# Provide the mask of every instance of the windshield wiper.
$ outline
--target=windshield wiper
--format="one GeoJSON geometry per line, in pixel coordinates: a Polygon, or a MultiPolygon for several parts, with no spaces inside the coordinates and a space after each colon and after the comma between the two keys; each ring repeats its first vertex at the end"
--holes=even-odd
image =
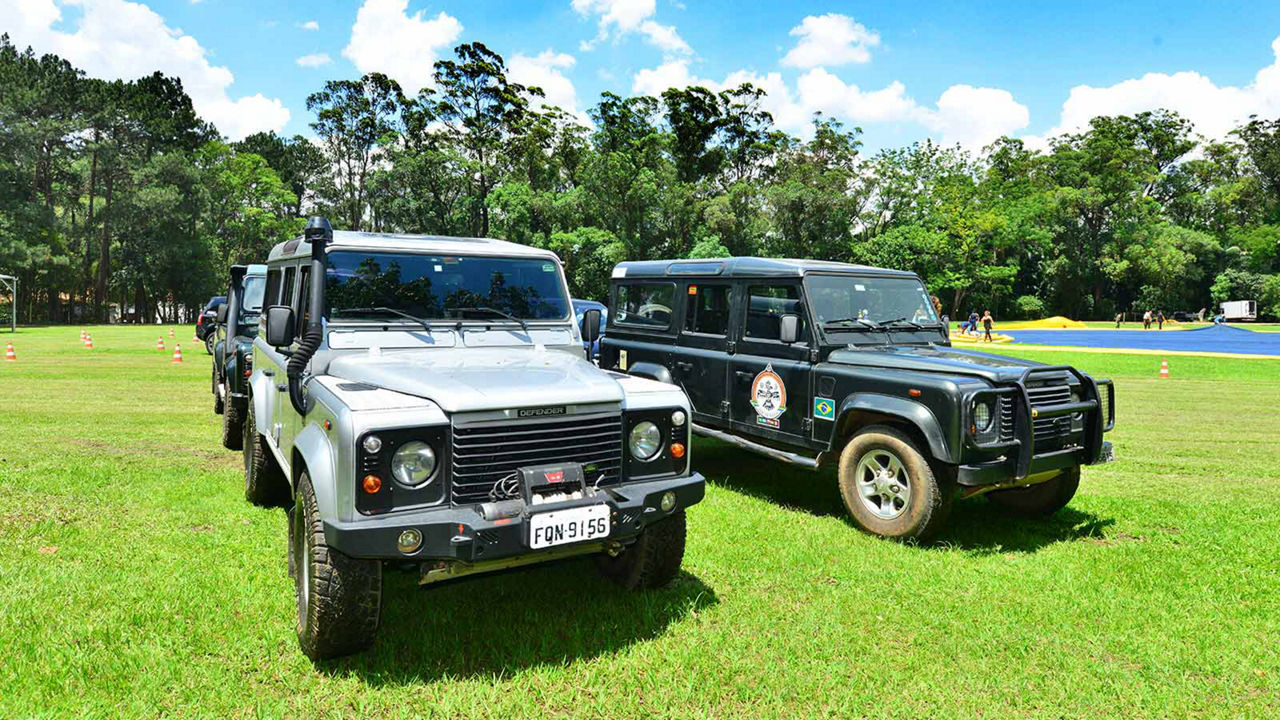
{"type": "Polygon", "coordinates": [[[909,325],[915,329],[923,329],[923,327],[920,323],[910,320],[906,317],[903,317],[885,321],[883,320],[881,324],[885,326],[889,326],[901,323],[904,323],[909,325]]]}
{"type": "Polygon", "coordinates": [[[527,334],[529,330],[527,323],[523,320],[500,310],[491,307],[481,306],[474,306],[472,307],[460,307],[454,309],[459,313],[463,312],[474,311],[487,312],[518,324],[527,334]]]}
{"type": "Polygon", "coordinates": [[[431,329],[429,321],[411,314],[393,308],[382,306],[375,307],[353,308],[341,308],[335,312],[344,313],[381,312],[391,314],[410,320],[420,325],[430,333],[431,329]]]}
{"type": "Polygon", "coordinates": [[[824,322],[822,326],[825,329],[834,329],[833,326],[841,326],[841,329],[852,330],[856,330],[865,328],[870,329],[882,329],[881,324],[875,322],[864,318],[859,318],[847,317],[824,322]],[[859,325],[851,327],[842,327],[852,323],[859,323],[859,325]]]}

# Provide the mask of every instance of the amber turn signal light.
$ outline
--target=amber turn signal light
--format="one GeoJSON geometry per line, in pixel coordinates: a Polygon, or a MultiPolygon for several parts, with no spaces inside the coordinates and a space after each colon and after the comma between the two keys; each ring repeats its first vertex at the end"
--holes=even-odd
{"type": "Polygon", "coordinates": [[[684,444],[677,442],[671,444],[670,448],[671,454],[674,458],[679,459],[684,457],[686,449],[684,444]]]}
{"type": "Polygon", "coordinates": [[[369,494],[375,494],[381,490],[382,482],[380,478],[371,474],[364,477],[362,483],[362,487],[365,492],[369,494]]]}

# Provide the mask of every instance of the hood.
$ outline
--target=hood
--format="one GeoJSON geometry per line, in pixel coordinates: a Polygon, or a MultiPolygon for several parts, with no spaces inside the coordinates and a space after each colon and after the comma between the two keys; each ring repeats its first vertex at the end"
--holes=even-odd
{"type": "Polygon", "coordinates": [[[581,358],[565,352],[549,350],[506,348],[444,348],[425,351],[390,351],[379,354],[343,354],[333,359],[328,366],[328,375],[431,400],[448,412],[457,412],[543,406],[611,402],[620,403],[623,398],[622,389],[613,377],[581,358]]]}
{"type": "Polygon", "coordinates": [[[981,353],[938,345],[919,346],[877,346],[833,351],[828,357],[828,362],[847,365],[963,375],[983,378],[993,383],[1006,383],[1016,381],[1027,367],[1038,366],[1042,363],[999,355],[981,353]]]}

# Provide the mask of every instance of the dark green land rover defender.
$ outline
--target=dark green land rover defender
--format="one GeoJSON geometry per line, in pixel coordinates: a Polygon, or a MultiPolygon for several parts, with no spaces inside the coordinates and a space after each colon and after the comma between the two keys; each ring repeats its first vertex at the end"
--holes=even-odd
{"type": "Polygon", "coordinates": [[[837,461],[840,490],[848,511],[861,528],[883,537],[926,539],[944,523],[954,497],[982,494],[1013,513],[1031,516],[1052,514],[1068,504],[1079,486],[1080,466],[1111,461],[1115,457],[1104,435],[1114,425],[1114,387],[1067,365],[1050,365],[954,348],[921,279],[913,273],[832,262],[751,258],[621,263],[612,273],[609,328],[601,343],[600,366],[682,386],[691,401],[695,432],[782,461],[815,469],[837,461]]]}

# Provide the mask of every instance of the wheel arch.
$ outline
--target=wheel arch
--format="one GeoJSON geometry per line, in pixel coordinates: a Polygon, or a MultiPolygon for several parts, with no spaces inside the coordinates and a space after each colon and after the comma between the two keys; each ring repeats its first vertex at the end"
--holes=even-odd
{"type": "Polygon", "coordinates": [[[647,378],[668,384],[675,384],[673,377],[669,369],[661,364],[649,362],[638,362],[631,365],[628,370],[628,374],[647,378]]]}
{"type": "Polygon", "coordinates": [[[885,425],[905,433],[922,450],[927,449],[931,460],[947,464],[954,464],[948,443],[940,425],[933,413],[923,404],[902,398],[876,393],[856,393],[844,398],[838,411],[831,449],[835,451],[862,428],[874,425],[885,425]]]}
{"type": "Polygon", "coordinates": [[[316,498],[317,505],[323,518],[338,518],[338,501],[334,455],[332,446],[326,433],[316,423],[309,423],[295,439],[291,455],[291,465],[289,481],[291,489],[295,494],[302,473],[307,472],[316,498]]]}

